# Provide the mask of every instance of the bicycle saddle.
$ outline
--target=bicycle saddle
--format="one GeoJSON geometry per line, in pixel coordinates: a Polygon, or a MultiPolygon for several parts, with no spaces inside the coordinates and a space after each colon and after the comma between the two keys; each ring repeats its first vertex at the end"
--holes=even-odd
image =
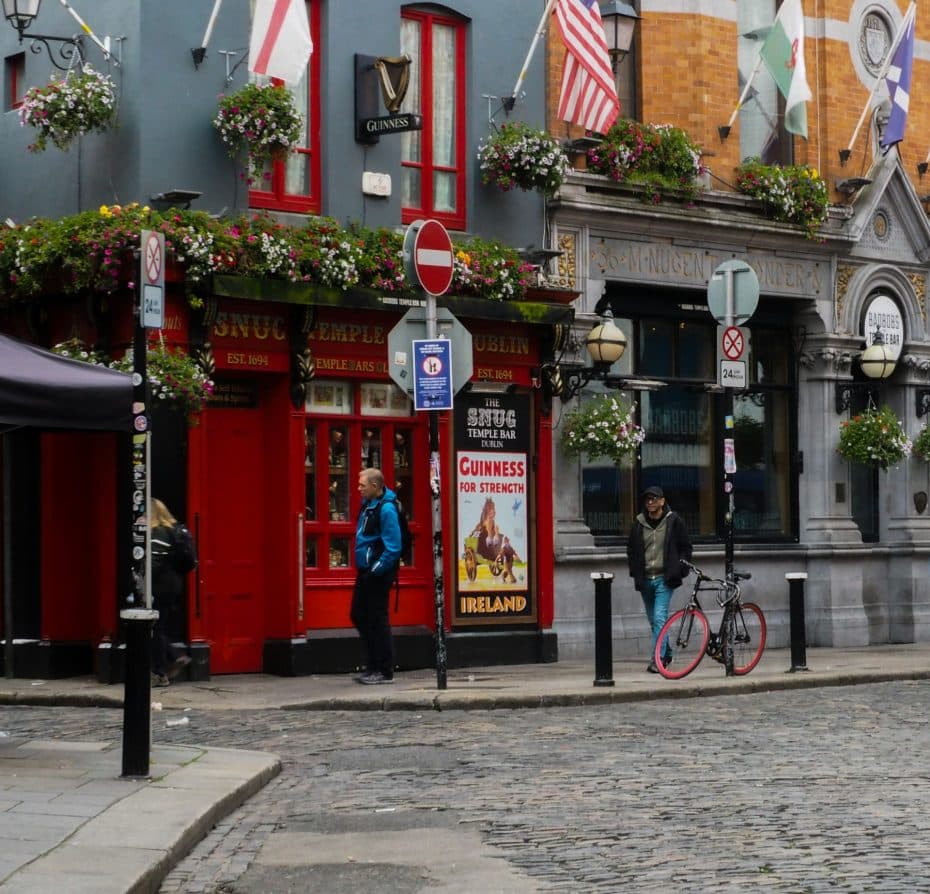
{"type": "Polygon", "coordinates": [[[742,580],[748,580],[752,578],[751,572],[745,571],[739,571],[733,570],[733,579],[738,582],[742,580]]]}

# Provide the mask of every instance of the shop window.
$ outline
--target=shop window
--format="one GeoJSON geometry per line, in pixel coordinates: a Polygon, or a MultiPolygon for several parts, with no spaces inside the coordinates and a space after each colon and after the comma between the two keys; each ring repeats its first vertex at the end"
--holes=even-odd
{"type": "Polygon", "coordinates": [[[4,80],[5,94],[4,110],[9,111],[21,108],[26,88],[25,79],[25,53],[17,53],[5,58],[4,80]]]}
{"type": "Polygon", "coordinates": [[[789,352],[784,351],[785,330],[750,326],[747,390],[740,392],[714,393],[717,325],[704,319],[660,317],[625,319],[618,313],[617,322],[629,335],[628,355],[636,359],[632,373],[665,383],[654,391],[621,393],[622,400],[636,403],[636,416],[648,433],[636,459],[620,469],[605,461],[586,462],[582,469],[582,509],[585,522],[596,538],[625,539],[640,507],[638,494],[651,483],[664,487],[671,506],[683,516],[694,539],[720,540],[724,533],[723,437],[733,437],[738,469],[733,477],[735,506],[734,535],[738,540],[777,540],[791,538],[796,527],[792,451],[795,405],[789,352]],[[732,416],[733,428],[724,432],[724,418],[732,416]]]}
{"type": "MultiPolygon", "coordinates": [[[[306,0],[313,50],[306,72],[298,84],[287,85],[304,119],[302,134],[297,147],[283,158],[267,165],[258,180],[253,184],[249,194],[249,202],[251,207],[297,212],[317,212],[321,209],[320,135],[320,59],[322,43],[320,32],[320,0],[306,0]]],[[[275,79],[256,77],[257,82],[284,83],[275,79]]]]}
{"type": "Polygon", "coordinates": [[[401,189],[402,221],[408,223],[419,218],[434,218],[454,229],[465,229],[465,109],[465,24],[459,20],[429,12],[404,10],[401,22],[401,52],[411,55],[410,80],[402,111],[423,115],[423,130],[401,133],[401,189]]]}
{"type": "MultiPolygon", "coordinates": [[[[758,156],[765,164],[789,164],[793,162],[793,137],[784,127],[785,103],[773,79],[763,66],[753,79],[748,93],[739,111],[740,160],[758,156]]],[[[757,65],[762,44],[775,17],[779,3],[775,0],[738,0],[736,10],[737,16],[738,42],[737,46],[738,80],[732,105],[742,93],[748,80],[752,77],[757,65]]]]}
{"type": "Polygon", "coordinates": [[[420,527],[417,523],[417,499],[420,495],[413,475],[414,463],[413,448],[417,423],[411,416],[411,402],[407,395],[391,383],[362,383],[316,380],[310,386],[306,405],[304,470],[306,502],[305,517],[305,567],[310,574],[353,570],[354,529],[361,501],[356,488],[359,472],[368,467],[381,468],[387,484],[403,503],[411,524],[415,556],[420,527]]]}

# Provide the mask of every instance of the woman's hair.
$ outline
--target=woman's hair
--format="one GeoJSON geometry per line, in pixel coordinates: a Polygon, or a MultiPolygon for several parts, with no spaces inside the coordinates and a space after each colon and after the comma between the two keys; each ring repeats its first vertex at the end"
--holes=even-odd
{"type": "Polygon", "coordinates": [[[172,527],[177,524],[177,520],[173,516],[164,503],[160,499],[153,498],[151,501],[151,510],[150,514],[151,518],[150,525],[152,528],[161,527],[172,527]]]}
{"type": "Polygon", "coordinates": [[[479,526],[484,526],[487,522],[491,513],[496,511],[496,507],[493,498],[487,498],[481,512],[479,526]]]}

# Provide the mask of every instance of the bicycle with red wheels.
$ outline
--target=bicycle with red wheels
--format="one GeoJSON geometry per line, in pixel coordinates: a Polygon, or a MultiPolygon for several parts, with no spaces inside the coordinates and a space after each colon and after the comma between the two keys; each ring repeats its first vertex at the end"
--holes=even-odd
{"type": "Polygon", "coordinates": [[[660,674],[669,679],[681,679],[694,670],[706,654],[723,664],[727,675],[747,675],[758,663],[764,650],[766,639],[766,621],[761,608],[753,602],[742,602],[739,582],[752,576],[747,572],[733,572],[729,580],[711,578],[690,562],[683,562],[695,575],[695,581],[687,605],[669,616],[657,638],[654,659],[660,674]],[[718,605],[723,611],[719,629],[712,633],[710,623],[700,604],[699,593],[713,593],[718,605]]]}

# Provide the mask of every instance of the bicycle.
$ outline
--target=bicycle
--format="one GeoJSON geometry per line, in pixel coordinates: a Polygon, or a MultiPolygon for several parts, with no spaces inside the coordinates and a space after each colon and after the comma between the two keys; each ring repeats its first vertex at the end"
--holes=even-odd
{"type": "Polygon", "coordinates": [[[670,615],[657,637],[654,659],[657,669],[666,679],[682,679],[699,665],[705,654],[724,664],[727,676],[747,674],[759,663],[766,643],[766,622],[762,610],[754,602],[742,602],[739,581],[751,578],[749,572],[734,572],[730,580],[711,578],[691,563],[684,560],[683,564],[695,574],[695,582],[687,605],[670,615]],[[709,621],[700,604],[698,597],[699,592],[713,592],[723,613],[718,633],[711,633],[709,621]],[[663,647],[667,638],[672,657],[667,664],[663,659],[663,647]]]}

